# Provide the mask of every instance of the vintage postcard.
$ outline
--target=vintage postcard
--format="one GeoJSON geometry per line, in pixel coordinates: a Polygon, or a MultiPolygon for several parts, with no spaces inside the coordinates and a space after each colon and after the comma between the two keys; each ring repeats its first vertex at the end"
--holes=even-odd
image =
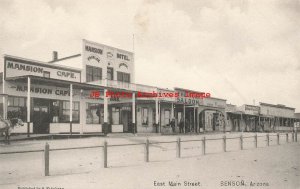
{"type": "Polygon", "coordinates": [[[0,0],[0,52],[1,56],[0,83],[0,189],[199,189],[300,189],[300,147],[298,139],[300,122],[300,0],[84,0],[0,0]]]}

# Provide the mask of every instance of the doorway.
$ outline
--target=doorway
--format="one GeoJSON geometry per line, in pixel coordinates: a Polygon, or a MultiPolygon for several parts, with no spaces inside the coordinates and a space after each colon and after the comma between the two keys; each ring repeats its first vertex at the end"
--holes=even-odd
{"type": "Polygon", "coordinates": [[[123,132],[131,132],[132,128],[129,128],[129,127],[131,123],[131,111],[124,110],[120,111],[122,112],[121,114],[121,118],[123,126],[123,132]]]}
{"type": "Polygon", "coordinates": [[[34,98],[33,101],[33,109],[32,113],[33,131],[34,134],[48,134],[51,120],[50,111],[49,112],[50,106],[50,100],[44,99],[40,99],[34,98]]]}

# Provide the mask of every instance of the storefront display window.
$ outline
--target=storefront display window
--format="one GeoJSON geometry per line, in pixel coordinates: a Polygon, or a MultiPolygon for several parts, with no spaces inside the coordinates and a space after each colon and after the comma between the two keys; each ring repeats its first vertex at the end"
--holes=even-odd
{"type": "Polygon", "coordinates": [[[18,118],[25,122],[26,120],[26,102],[25,98],[21,97],[8,97],[7,117],[8,119],[17,118],[18,118]]]}
{"type": "MultiPolygon", "coordinates": [[[[60,122],[65,123],[65,122],[69,122],[70,120],[70,102],[68,101],[61,101],[62,113],[60,113],[60,117],[59,118],[60,122]]],[[[72,121],[74,123],[79,123],[79,102],[73,102],[72,121]]]]}
{"type": "Polygon", "coordinates": [[[86,124],[99,124],[103,123],[104,116],[103,109],[100,108],[100,104],[94,103],[87,103],[86,106],[86,124]]]}

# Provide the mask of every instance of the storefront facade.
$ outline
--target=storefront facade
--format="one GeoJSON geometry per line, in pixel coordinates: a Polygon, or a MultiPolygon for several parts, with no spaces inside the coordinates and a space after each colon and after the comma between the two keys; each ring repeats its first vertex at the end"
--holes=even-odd
{"type": "Polygon", "coordinates": [[[39,134],[58,133],[150,133],[178,133],[181,119],[184,133],[194,133],[216,131],[257,131],[257,124],[263,123],[264,129],[282,126],[289,126],[293,123],[294,109],[275,105],[270,105],[263,103],[259,106],[244,105],[240,107],[233,107],[229,110],[225,99],[211,97],[209,93],[204,93],[187,89],[177,88],[173,90],[139,84],[135,84],[134,59],[134,53],[90,41],[83,40],[81,53],[69,57],[59,58],[57,53],[53,53],[53,59],[49,62],[42,62],[8,55],[4,55],[4,72],[2,72],[0,114],[6,119],[19,118],[26,122],[28,126],[16,128],[15,133],[39,134]],[[175,119],[175,129],[170,128],[171,119],[175,119]],[[139,96],[143,93],[152,94],[160,94],[157,96],[139,96]],[[78,68],[69,67],[77,62],[78,68]],[[127,94],[126,98],[115,94],[127,94]]]}

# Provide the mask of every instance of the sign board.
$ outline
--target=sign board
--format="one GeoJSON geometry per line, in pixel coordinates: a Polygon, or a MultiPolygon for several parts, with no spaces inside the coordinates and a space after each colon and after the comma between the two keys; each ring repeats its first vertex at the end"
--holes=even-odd
{"type": "Polygon", "coordinates": [[[67,70],[69,69],[60,68],[53,66],[49,66],[36,63],[31,63],[27,62],[6,60],[5,63],[5,76],[6,78],[13,77],[25,76],[29,75],[43,77],[62,80],[77,82],[80,82],[81,77],[80,72],[79,70],[78,72],[67,70]]]}
{"type": "MultiPolygon", "coordinates": [[[[69,88],[58,87],[54,86],[49,86],[33,84],[32,83],[30,91],[31,93],[31,97],[42,98],[50,99],[69,100],[70,98],[70,92],[69,88]]],[[[20,96],[27,97],[27,93],[28,89],[26,84],[17,82],[7,82],[7,87],[6,89],[8,94],[12,95],[13,96],[20,96]]],[[[74,96],[74,100],[79,100],[80,98],[80,90],[76,89],[74,89],[73,96],[74,96]]]]}
{"type": "Polygon", "coordinates": [[[249,105],[245,105],[245,106],[244,110],[246,114],[255,115],[259,115],[260,111],[260,107],[258,106],[249,105]]]}
{"type": "Polygon", "coordinates": [[[188,105],[203,105],[203,100],[202,98],[194,97],[190,97],[186,96],[186,90],[176,89],[175,91],[179,93],[177,99],[176,97],[176,102],[188,105]]]}
{"type": "Polygon", "coordinates": [[[83,73],[82,80],[85,81],[86,76],[86,66],[89,66],[98,67],[102,69],[102,79],[108,78],[107,73],[107,67],[112,68],[113,72],[113,80],[117,80],[117,72],[121,72],[130,74],[130,83],[134,82],[133,74],[134,70],[134,56],[132,52],[127,51],[112,47],[98,43],[93,42],[85,40],[83,40],[82,54],[83,56],[83,69],[84,69],[83,73]]]}

